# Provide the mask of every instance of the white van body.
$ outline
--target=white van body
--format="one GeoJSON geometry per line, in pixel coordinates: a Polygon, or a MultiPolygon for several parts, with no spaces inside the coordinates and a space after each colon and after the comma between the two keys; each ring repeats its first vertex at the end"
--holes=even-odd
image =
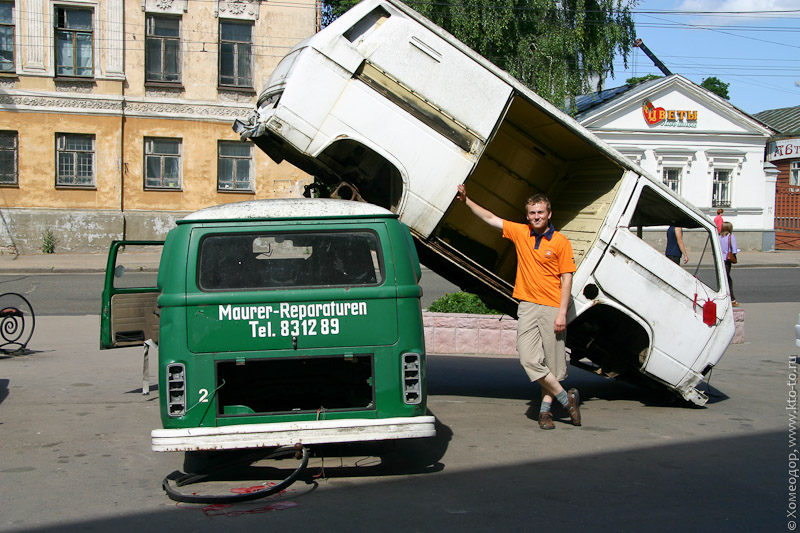
{"type": "Polygon", "coordinates": [[[700,406],[708,399],[697,388],[724,353],[734,333],[733,316],[717,234],[712,221],[639,167],[526,87],[407,6],[392,0],[365,0],[311,38],[296,46],[273,72],[250,119],[233,125],[244,139],[250,139],[276,161],[287,160],[316,177],[309,194],[366,201],[391,209],[412,229],[422,263],[498,308],[514,315],[517,303],[511,298],[516,262],[512,244],[454,200],[457,184],[465,183],[471,198],[503,218],[524,222],[524,201],[537,191],[547,194],[553,204],[553,223],[572,243],[578,268],[573,281],[567,344],[574,364],[607,376],[623,376],[664,386],[700,406]],[[642,238],[670,226],[682,227],[691,248],[692,264],[679,267],[642,238]]]}

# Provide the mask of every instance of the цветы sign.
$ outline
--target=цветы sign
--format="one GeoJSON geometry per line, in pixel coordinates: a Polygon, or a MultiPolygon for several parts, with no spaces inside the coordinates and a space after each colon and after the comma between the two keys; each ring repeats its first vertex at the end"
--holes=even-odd
{"type": "Polygon", "coordinates": [[[668,110],[661,107],[656,107],[648,100],[642,104],[642,109],[645,120],[649,125],[672,126],[696,127],[697,123],[697,110],[668,110]]]}

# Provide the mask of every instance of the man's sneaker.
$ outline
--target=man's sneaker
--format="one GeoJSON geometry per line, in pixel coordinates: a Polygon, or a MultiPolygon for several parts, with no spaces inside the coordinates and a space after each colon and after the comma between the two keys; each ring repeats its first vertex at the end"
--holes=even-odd
{"type": "Polygon", "coordinates": [[[556,429],[553,421],[553,416],[551,412],[548,411],[539,413],[538,424],[541,429],[547,430],[556,429]]]}
{"type": "Polygon", "coordinates": [[[578,390],[573,388],[568,391],[568,400],[567,410],[569,414],[572,424],[576,426],[581,426],[581,417],[579,405],[580,401],[578,390]]]}

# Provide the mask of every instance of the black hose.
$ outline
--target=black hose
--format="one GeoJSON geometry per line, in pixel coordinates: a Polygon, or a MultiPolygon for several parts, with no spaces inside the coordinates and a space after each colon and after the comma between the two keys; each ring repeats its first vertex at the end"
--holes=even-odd
{"type": "Polygon", "coordinates": [[[301,453],[301,464],[286,478],[275,485],[257,491],[241,494],[209,495],[185,494],[177,491],[170,485],[170,481],[174,481],[179,486],[195,483],[207,478],[209,474],[197,474],[175,471],[165,477],[162,483],[162,487],[170,499],[178,502],[211,504],[222,503],[236,503],[256,500],[279,492],[289,487],[307,467],[309,456],[309,450],[303,446],[299,450],[295,447],[281,447],[265,458],[269,459],[289,454],[301,453]]]}

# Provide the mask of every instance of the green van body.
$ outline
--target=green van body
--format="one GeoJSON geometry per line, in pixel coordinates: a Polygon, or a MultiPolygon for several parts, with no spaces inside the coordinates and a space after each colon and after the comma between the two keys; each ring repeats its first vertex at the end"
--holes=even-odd
{"type": "MultiPolygon", "coordinates": [[[[420,298],[420,266],[408,228],[392,212],[373,205],[342,200],[286,199],[243,202],[203,209],[179,221],[166,238],[160,262],[157,285],[160,408],[163,428],[152,433],[154,451],[196,451],[434,436],[434,418],[426,414],[425,357],[420,298]]],[[[114,315],[114,304],[104,304],[104,315],[114,315]]]]}

